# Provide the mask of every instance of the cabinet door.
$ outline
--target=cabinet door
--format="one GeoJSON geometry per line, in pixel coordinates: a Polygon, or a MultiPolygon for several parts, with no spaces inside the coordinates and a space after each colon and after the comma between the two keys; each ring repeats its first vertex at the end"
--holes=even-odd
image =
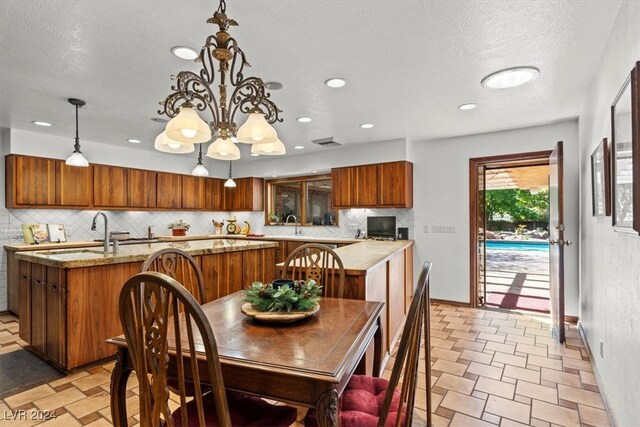
{"type": "Polygon", "coordinates": [[[243,270],[242,289],[248,288],[253,282],[258,281],[265,283],[269,283],[274,279],[276,279],[275,264],[275,248],[265,248],[267,249],[242,251],[243,261],[243,270]]]}
{"type": "Polygon", "coordinates": [[[246,182],[243,178],[234,179],[237,187],[224,187],[224,210],[229,211],[236,211],[243,210],[244,202],[244,194],[246,187],[246,182]]]}
{"type": "Polygon", "coordinates": [[[372,207],[378,205],[378,164],[358,166],[355,169],[355,195],[354,206],[363,207],[372,207]]]}
{"type": "Polygon", "coordinates": [[[102,165],[93,165],[93,195],[95,207],[125,207],[127,202],[126,197],[126,169],[121,167],[102,165]]]}
{"type": "Polygon", "coordinates": [[[24,156],[11,156],[7,158],[7,191],[7,207],[26,206],[54,206],[56,203],[55,179],[56,171],[56,160],[24,156]]]}
{"type": "Polygon", "coordinates": [[[405,161],[393,162],[380,164],[378,171],[379,205],[391,207],[404,207],[409,208],[413,206],[413,164],[405,161]]]}
{"type": "Polygon", "coordinates": [[[18,267],[19,273],[18,272],[19,300],[18,312],[19,322],[19,335],[22,340],[28,343],[31,343],[31,289],[30,266],[31,264],[25,261],[19,261],[18,267]]]}
{"type": "Polygon", "coordinates": [[[79,167],[67,166],[64,162],[60,161],[56,163],[56,204],[60,206],[68,206],[87,207],[91,205],[91,167],[79,167]]]}
{"type": "Polygon", "coordinates": [[[55,362],[62,366],[66,365],[66,290],[64,283],[63,270],[50,267],[47,270],[46,297],[46,331],[45,344],[46,354],[55,362]]]}
{"type": "Polygon", "coordinates": [[[242,285],[243,281],[242,256],[242,252],[231,252],[222,254],[202,255],[202,269],[205,286],[205,303],[243,289],[242,285]]]}
{"type": "Polygon", "coordinates": [[[205,190],[206,178],[193,176],[183,175],[182,178],[182,209],[204,209],[205,205],[205,190]]]}
{"type": "Polygon", "coordinates": [[[127,189],[126,193],[127,197],[127,207],[138,208],[152,208],[156,207],[156,172],[152,171],[133,169],[127,169],[126,175],[127,189]]]}
{"type": "Polygon", "coordinates": [[[331,170],[332,190],[332,204],[334,208],[341,207],[351,207],[353,203],[353,168],[339,168],[331,170]]]}
{"type": "Polygon", "coordinates": [[[224,211],[224,198],[225,196],[223,184],[224,184],[224,180],[215,178],[206,178],[205,181],[205,204],[204,209],[210,211],[224,211]]]}
{"type": "Polygon", "coordinates": [[[38,350],[44,353],[46,350],[45,344],[46,330],[46,288],[45,267],[41,265],[32,264],[31,273],[31,345],[38,350]]]}
{"type": "Polygon", "coordinates": [[[159,208],[165,208],[180,209],[182,206],[182,175],[160,172],[159,172],[157,174],[157,189],[156,206],[159,208]]]}

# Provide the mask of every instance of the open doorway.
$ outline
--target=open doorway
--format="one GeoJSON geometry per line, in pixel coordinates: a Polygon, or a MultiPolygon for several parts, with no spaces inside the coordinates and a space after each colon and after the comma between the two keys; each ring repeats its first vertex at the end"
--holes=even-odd
{"type": "Polygon", "coordinates": [[[474,159],[470,159],[471,209],[471,298],[473,306],[482,306],[544,314],[550,314],[549,267],[549,189],[548,185],[549,169],[549,152],[536,152],[474,159]]]}

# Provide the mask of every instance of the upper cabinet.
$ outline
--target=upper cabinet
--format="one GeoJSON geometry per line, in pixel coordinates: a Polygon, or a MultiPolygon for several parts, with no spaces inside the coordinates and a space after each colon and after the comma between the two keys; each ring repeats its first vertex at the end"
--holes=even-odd
{"type": "Polygon", "coordinates": [[[230,188],[224,187],[224,210],[231,211],[263,211],[263,204],[264,180],[260,178],[238,178],[234,180],[236,184],[236,188],[230,188]]]}
{"type": "Polygon", "coordinates": [[[137,208],[156,208],[156,172],[152,171],[135,169],[126,169],[127,184],[126,187],[127,205],[128,207],[137,208]]]}
{"type": "Polygon", "coordinates": [[[223,184],[225,180],[216,178],[210,178],[205,180],[205,210],[210,211],[224,211],[224,197],[225,197],[223,184]]]}
{"type": "Polygon", "coordinates": [[[82,208],[87,208],[92,205],[91,194],[91,179],[92,169],[84,167],[75,167],[66,165],[63,161],[56,161],[56,205],[71,206],[82,208]]]}
{"type": "Polygon", "coordinates": [[[177,174],[161,172],[157,172],[157,186],[156,207],[163,208],[178,209],[182,208],[182,176],[177,174]]]}
{"type": "Polygon", "coordinates": [[[205,209],[205,185],[207,178],[195,176],[188,176],[184,175],[182,178],[182,209],[205,209]]]}
{"type": "Polygon", "coordinates": [[[413,207],[413,163],[405,161],[398,161],[386,163],[337,168],[332,169],[332,189],[333,207],[338,208],[387,207],[409,208],[413,207]]]}
{"type": "Polygon", "coordinates": [[[115,166],[99,165],[93,164],[93,194],[94,206],[98,208],[108,208],[127,207],[126,186],[126,177],[127,173],[125,168],[115,166]]]}

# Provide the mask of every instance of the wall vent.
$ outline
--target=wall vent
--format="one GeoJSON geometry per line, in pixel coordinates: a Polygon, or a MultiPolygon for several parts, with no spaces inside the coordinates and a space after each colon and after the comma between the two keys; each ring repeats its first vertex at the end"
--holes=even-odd
{"type": "Polygon", "coordinates": [[[324,138],[313,140],[311,142],[317,145],[319,145],[323,147],[330,147],[341,146],[342,144],[338,142],[332,137],[326,137],[328,138],[324,138]]]}

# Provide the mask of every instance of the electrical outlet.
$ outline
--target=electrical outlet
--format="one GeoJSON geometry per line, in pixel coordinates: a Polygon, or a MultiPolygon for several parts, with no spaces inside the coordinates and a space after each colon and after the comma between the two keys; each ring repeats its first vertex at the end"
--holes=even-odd
{"type": "Polygon", "coordinates": [[[599,349],[601,359],[602,358],[604,357],[604,343],[601,339],[599,349]]]}

